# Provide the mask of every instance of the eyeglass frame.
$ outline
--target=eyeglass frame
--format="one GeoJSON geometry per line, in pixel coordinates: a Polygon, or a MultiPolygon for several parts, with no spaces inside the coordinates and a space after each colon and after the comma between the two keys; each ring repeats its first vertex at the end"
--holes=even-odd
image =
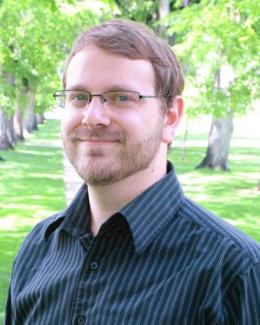
{"type": "Polygon", "coordinates": [[[85,105],[89,105],[91,102],[93,97],[100,97],[101,101],[103,104],[107,101],[104,100],[104,95],[108,93],[121,93],[119,92],[126,93],[133,93],[138,95],[138,101],[145,98],[170,98],[173,96],[163,95],[141,95],[138,91],[122,90],[117,90],[107,91],[100,94],[92,94],[87,91],[83,90],[78,90],[62,89],[64,90],[59,90],[54,93],[53,96],[55,98],[57,105],[63,108],[65,108],[65,100],[63,106],[59,105],[57,98],[58,97],[62,97],[58,95],[58,93],[62,93],[66,94],[66,92],[80,92],[89,95],[89,100],[87,104],[85,105]]]}

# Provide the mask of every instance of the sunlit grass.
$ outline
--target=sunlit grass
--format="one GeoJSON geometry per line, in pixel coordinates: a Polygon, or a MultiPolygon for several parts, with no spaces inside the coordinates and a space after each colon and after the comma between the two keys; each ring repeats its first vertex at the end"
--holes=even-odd
{"type": "Polygon", "coordinates": [[[185,159],[181,160],[180,149],[177,147],[173,149],[169,156],[174,163],[180,180],[183,186],[185,193],[196,202],[200,204],[234,225],[258,241],[260,241],[260,191],[256,190],[260,179],[260,146],[257,148],[246,147],[242,148],[232,147],[230,153],[230,171],[213,171],[209,169],[203,169],[195,170],[194,167],[200,163],[205,153],[205,147],[187,147],[185,150],[185,159]]]}
{"type": "Polygon", "coordinates": [[[0,163],[0,267],[0,322],[2,323],[3,312],[6,299],[6,295],[10,276],[12,263],[23,240],[34,225],[44,218],[62,209],[65,205],[63,176],[62,153],[59,141],[59,122],[54,120],[49,120],[44,125],[40,126],[40,130],[35,133],[24,143],[17,146],[14,151],[1,152],[1,156],[7,161],[0,163]]]}

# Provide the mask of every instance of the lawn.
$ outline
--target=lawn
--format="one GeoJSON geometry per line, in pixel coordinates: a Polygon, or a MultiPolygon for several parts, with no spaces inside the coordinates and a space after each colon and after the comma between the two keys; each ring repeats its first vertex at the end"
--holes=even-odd
{"type": "Polygon", "coordinates": [[[194,169],[194,167],[200,163],[205,153],[205,147],[194,146],[195,138],[199,142],[206,140],[205,136],[192,135],[190,141],[193,145],[189,147],[189,141],[187,141],[187,146],[184,151],[184,161],[180,151],[181,142],[181,137],[176,138],[176,144],[169,156],[170,160],[174,162],[176,168],[177,174],[187,196],[243,231],[256,240],[260,242],[260,193],[257,189],[260,178],[260,139],[252,138],[234,138],[236,144],[248,142],[248,146],[241,147],[237,146],[231,147],[229,159],[230,163],[230,171],[213,171],[209,169],[194,169]],[[256,146],[250,148],[250,143],[256,143],[256,146]]]}
{"type": "Polygon", "coordinates": [[[0,163],[0,270],[0,323],[2,323],[3,313],[10,274],[12,262],[23,239],[33,226],[35,224],[44,218],[62,209],[65,205],[62,163],[62,152],[59,141],[59,122],[56,120],[49,120],[25,142],[16,147],[15,151],[1,152],[1,156],[7,161],[0,163]]]}
{"type": "MultiPolygon", "coordinates": [[[[0,153],[7,160],[0,163],[0,195],[1,199],[0,206],[0,323],[3,313],[12,262],[22,241],[33,225],[51,214],[60,210],[65,206],[62,161],[62,153],[59,140],[59,122],[55,120],[49,120],[24,143],[20,145],[13,151],[0,153]]],[[[188,139],[183,160],[180,153],[180,149],[182,142],[182,136],[177,137],[173,150],[168,156],[174,163],[181,182],[187,195],[194,200],[244,231],[257,240],[260,240],[260,193],[257,189],[257,184],[260,177],[259,167],[260,163],[260,146],[237,146],[240,142],[258,143],[259,139],[236,139],[236,146],[231,148],[230,157],[230,164],[231,170],[227,172],[207,170],[195,170],[194,168],[201,160],[205,152],[206,134],[191,134],[188,139]]]]}

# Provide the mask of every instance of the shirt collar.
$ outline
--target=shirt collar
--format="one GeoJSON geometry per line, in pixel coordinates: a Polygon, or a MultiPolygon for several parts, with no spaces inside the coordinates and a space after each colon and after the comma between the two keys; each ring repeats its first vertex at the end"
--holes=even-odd
{"type": "MultiPolygon", "coordinates": [[[[134,242],[135,250],[137,254],[141,254],[145,249],[167,225],[170,221],[171,222],[182,203],[183,197],[183,192],[175,173],[173,165],[168,161],[167,170],[167,175],[153,185],[124,207],[119,212],[126,220],[131,231],[134,242]]],[[[58,214],[46,228],[44,237],[47,240],[50,234],[59,227],[74,237],[79,237],[88,232],[89,220],[89,206],[87,186],[84,183],[69,206],[62,212],[58,214]]]]}
{"type": "Polygon", "coordinates": [[[135,249],[137,254],[141,254],[145,249],[167,225],[170,221],[171,222],[182,204],[183,198],[183,192],[180,184],[176,176],[174,168],[172,164],[168,161],[167,170],[167,175],[149,188],[126,206],[120,210],[121,214],[125,217],[131,230],[134,241],[135,249]]]}
{"type": "Polygon", "coordinates": [[[74,237],[79,237],[87,232],[89,221],[89,205],[87,187],[85,184],[83,184],[72,201],[66,209],[51,218],[51,222],[48,223],[44,233],[44,237],[47,242],[49,236],[58,228],[65,230],[69,234],[74,237]]]}
{"type": "Polygon", "coordinates": [[[83,184],[77,193],[75,197],[71,203],[64,212],[65,217],[64,222],[62,228],[66,231],[72,236],[79,237],[88,232],[90,213],[88,195],[87,185],[83,184]]]}

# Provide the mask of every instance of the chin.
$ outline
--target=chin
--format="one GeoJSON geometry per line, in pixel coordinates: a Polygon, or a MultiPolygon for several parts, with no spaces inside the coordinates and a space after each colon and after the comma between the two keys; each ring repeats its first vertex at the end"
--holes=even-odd
{"type": "Polygon", "coordinates": [[[120,168],[115,168],[115,163],[113,162],[107,162],[101,163],[103,162],[97,161],[101,159],[95,158],[90,162],[90,160],[87,164],[86,161],[82,162],[81,164],[79,160],[77,164],[73,164],[76,170],[85,183],[95,186],[102,185],[107,185],[115,182],[118,181],[118,177],[120,173],[120,168]],[[110,167],[113,166],[113,168],[110,167]]]}

